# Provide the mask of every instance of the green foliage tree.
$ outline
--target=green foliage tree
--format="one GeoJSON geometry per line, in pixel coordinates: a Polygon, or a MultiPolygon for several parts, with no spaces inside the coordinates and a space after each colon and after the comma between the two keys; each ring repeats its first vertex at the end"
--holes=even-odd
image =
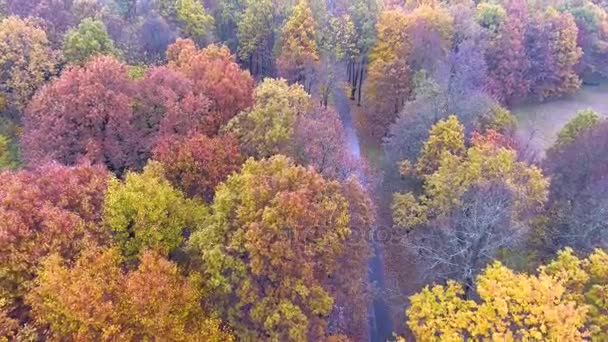
{"type": "Polygon", "coordinates": [[[274,47],[275,40],[274,23],[275,18],[273,4],[272,0],[247,0],[243,14],[238,22],[238,38],[239,42],[238,53],[240,59],[247,62],[250,72],[254,75],[259,75],[271,69],[272,65],[272,51],[274,47]]]}
{"type": "Polygon", "coordinates": [[[236,134],[239,139],[244,150],[251,155],[266,157],[281,153],[285,154],[289,150],[297,118],[312,109],[312,100],[301,85],[293,85],[289,86],[285,80],[267,78],[255,90],[255,103],[250,110],[241,113],[227,125],[227,129],[236,134]]]}
{"type": "Polygon", "coordinates": [[[488,112],[479,119],[478,126],[479,131],[484,132],[488,130],[493,130],[499,133],[508,135],[514,132],[516,128],[517,124],[517,118],[507,109],[499,105],[494,105],[489,112],[488,112]]]}
{"type": "Polygon", "coordinates": [[[11,149],[11,144],[9,139],[5,136],[0,134],[0,170],[5,169],[11,169],[16,168],[17,162],[15,159],[14,153],[11,149]]]}
{"type": "Polygon", "coordinates": [[[187,37],[195,39],[201,39],[209,35],[214,25],[214,20],[212,16],[206,13],[205,9],[200,1],[194,0],[178,0],[175,5],[176,7],[177,18],[182,22],[183,28],[183,34],[187,37]]]}
{"type": "Polygon", "coordinates": [[[205,290],[214,295],[215,307],[235,330],[236,335],[242,339],[264,339],[275,341],[319,340],[323,335],[334,300],[325,282],[336,270],[337,258],[344,252],[345,242],[350,233],[348,203],[341,193],[340,186],[337,182],[325,180],[313,170],[293,165],[285,156],[276,156],[259,162],[251,159],[245,163],[240,173],[232,176],[217,190],[212,207],[212,212],[201,229],[192,235],[190,245],[200,257],[205,283],[205,290]]]}
{"type": "Polygon", "coordinates": [[[139,252],[150,247],[156,250],[166,256],[184,242],[184,233],[192,231],[204,216],[206,210],[204,206],[192,200],[186,199],[182,193],[175,189],[165,177],[161,166],[156,162],[152,162],[146,166],[141,174],[131,172],[127,173],[124,183],[115,178],[110,181],[105,199],[103,220],[105,225],[114,232],[115,238],[124,256],[129,259],[136,258],[139,252]]]}
{"type": "Polygon", "coordinates": [[[581,110],[577,112],[575,117],[568,122],[558,133],[556,141],[552,148],[557,149],[570,143],[576,139],[578,135],[596,127],[600,120],[599,114],[590,108],[589,109],[581,110]]]}
{"type": "Polygon", "coordinates": [[[478,24],[494,33],[498,32],[498,28],[503,24],[506,18],[507,14],[505,9],[499,4],[487,2],[482,2],[477,5],[475,16],[475,19],[478,24]]]}
{"type": "Polygon", "coordinates": [[[328,27],[330,32],[326,37],[324,49],[332,52],[335,56],[337,60],[343,60],[347,58],[351,58],[360,54],[360,53],[356,44],[356,36],[355,27],[351,17],[347,14],[340,17],[334,17],[330,18],[328,27]]]}
{"type": "Polygon", "coordinates": [[[63,45],[63,52],[65,57],[68,62],[80,65],[84,64],[91,58],[99,54],[116,56],[120,54],[115,47],[113,41],[110,37],[103,22],[89,18],[85,18],[77,27],[72,29],[66,34],[63,45]]]}

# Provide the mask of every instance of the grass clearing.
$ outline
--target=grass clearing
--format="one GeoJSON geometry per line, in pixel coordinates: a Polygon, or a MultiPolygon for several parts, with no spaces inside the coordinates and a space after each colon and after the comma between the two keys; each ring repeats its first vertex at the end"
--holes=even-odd
{"type": "Polygon", "coordinates": [[[582,109],[591,108],[598,112],[603,116],[608,116],[608,82],[598,86],[583,86],[580,91],[573,95],[542,103],[522,105],[514,108],[513,113],[518,119],[518,123],[517,138],[531,149],[541,155],[553,144],[559,131],[568,121],[574,117],[577,111],[582,109]]]}

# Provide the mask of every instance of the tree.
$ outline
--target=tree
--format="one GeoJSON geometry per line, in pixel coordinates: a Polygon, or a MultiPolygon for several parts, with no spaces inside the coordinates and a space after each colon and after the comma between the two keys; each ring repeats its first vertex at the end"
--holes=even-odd
{"type": "Polygon", "coordinates": [[[216,127],[218,118],[211,111],[211,102],[185,75],[162,66],[146,70],[143,78],[136,83],[137,91],[135,100],[133,125],[138,135],[137,139],[143,146],[141,159],[146,160],[151,156],[153,148],[163,140],[180,139],[191,133],[202,133],[213,135],[218,131],[216,127]]]}
{"type": "Polygon", "coordinates": [[[256,76],[260,76],[267,75],[272,69],[273,58],[272,51],[275,43],[274,22],[275,21],[273,3],[271,0],[246,0],[244,12],[237,24],[238,30],[238,38],[239,42],[238,53],[239,58],[247,63],[250,73],[256,76]]]}
{"type": "Polygon", "coordinates": [[[295,82],[302,84],[309,92],[312,87],[316,66],[319,60],[318,51],[315,34],[316,34],[316,23],[307,0],[300,0],[295,7],[291,16],[286,23],[282,30],[282,43],[281,52],[278,58],[277,62],[280,75],[285,78],[291,83],[295,82]]]}
{"type": "Polygon", "coordinates": [[[127,340],[142,339],[160,339],[178,341],[196,340],[215,341],[234,341],[234,337],[228,332],[222,329],[219,321],[206,315],[199,304],[201,295],[198,289],[198,282],[195,277],[185,278],[176,265],[153,252],[147,251],[142,254],[140,263],[136,270],[124,274],[120,266],[120,252],[115,249],[104,250],[95,246],[89,246],[80,256],[73,265],[69,265],[57,255],[53,255],[46,259],[32,292],[28,296],[28,302],[32,307],[37,323],[41,325],[48,325],[52,337],[91,340],[123,339],[127,340]]]}
{"type": "Polygon", "coordinates": [[[501,252],[517,246],[525,238],[530,235],[531,229],[519,216],[514,201],[513,191],[498,182],[488,184],[472,185],[462,196],[462,204],[453,209],[440,219],[432,220],[427,225],[408,234],[406,245],[413,255],[417,255],[418,262],[424,271],[426,279],[443,281],[449,279],[463,282],[465,290],[465,295],[469,296],[474,290],[474,277],[501,252]]]}
{"type": "Polygon", "coordinates": [[[524,42],[525,24],[522,17],[510,12],[509,12],[506,19],[498,28],[497,33],[489,32],[490,38],[489,46],[486,52],[486,62],[488,67],[489,77],[488,89],[491,94],[501,102],[509,104],[517,100],[525,99],[529,93],[530,82],[526,77],[530,66],[530,62],[526,55],[524,42]]]}
{"type": "Polygon", "coordinates": [[[182,73],[193,82],[196,91],[205,96],[211,101],[211,110],[215,119],[212,126],[217,130],[240,112],[250,107],[253,101],[254,82],[249,73],[240,69],[230,52],[225,46],[211,45],[201,50],[197,49],[192,41],[180,39],[169,47],[167,52],[170,68],[182,73]]]}
{"type": "Polygon", "coordinates": [[[298,118],[312,109],[312,102],[309,96],[301,85],[293,85],[289,86],[285,80],[281,79],[276,80],[267,78],[255,89],[255,103],[250,110],[241,113],[226,127],[239,138],[243,150],[248,154],[263,157],[268,157],[275,154],[288,153],[291,146],[295,125],[298,118]]]}
{"type": "Polygon", "coordinates": [[[58,54],[52,50],[45,31],[41,28],[31,19],[21,19],[17,17],[7,17],[0,22],[0,69],[2,73],[0,91],[2,96],[8,105],[19,110],[23,109],[34,93],[47,79],[55,73],[58,60],[58,54]]]}
{"type": "Polygon", "coordinates": [[[47,37],[53,44],[60,43],[63,36],[68,29],[77,24],[83,13],[80,9],[78,5],[85,2],[84,0],[76,1],[69,3],[63,1],[49,0],[33,0],[29,1],[9,0],[2,1],[7,5],[7,14],[14,15],[24,18],[39,18],[44,25],[47,37]]]}
{"type": "Polygon", "coordinates": [[[436,122],[448,116],[446,93],[436,81],[424,74],[418,74],[414,81],[415,85],[413,95],[413,99],[406,103],[393,124],[391,125],[387,136],[384,141],[384,147],[387,156],[393,165],[404,160],[415,163],[424,143],[428,138],[429,131],[436,122]]]}
{"type": "MultiPolygon", "coordinates": [[[[551,185],[548,206],[549,223],[544,241],[544,246],[551,253],[564,247],[569,246],[580,252],[589,252],[596,248],[606,248],[608,244],[608,229],[605,218],[608,207],[605,192],[608,187],[603,171],[606,166],[606,153],[608,125],[603,121],[590,128],[580,131],[572,141],[564,145],[560,145],[548,151],[543,167],[551,178],[551,185]]],[[[566,132],[571,130],[574,126],[568,126],[566,132]]],[[[580,120],[575,119],[577,126],[580,120]]],[[[585,128],[586,124],[580,127],[585,128]]]]}
{"type": "Polygon", "coordinates": [[[582,306],[584,305],[588,307],[587,318],[585,326],[591,334],[591,339],[599,341],[608,338],[608,321],[606,321],[606,312],[608,312],[607,296],[608,284],[608,256],[603,250],[597,249],[586,258],[582,260],[576,256],[572,249],[567,248],[559,252],[555,260],[545,266],[541,266],[540,271],[543,273],[563,281],[569,292],[569,298],[582,306]]]}
{"type": "Polygon", "coordinates": [[[410,94],[412,73],[424,69],[432,72],[436,69],[435,65],[446,57],[449,50],[453,33],[453,19],[448,11],[439,7],[434,8],[427,5],[422,5],[410,13],[400,9],[389,10],[382,13],[377,24],[377,40],[370,53],[369,75],[365,87],[366,98],[369,102],[368,106],[370,131],[375,135],[381,137],[385,135],[390,125],[403,107],[410,94]]]}
{"type": "Polygon", "coordinates": [[[132,107],[135,90],[128,77],[126,66],[110,57],[99,57],[89,62],[83,67],[74,67],[65,72],[62,76],[43,88],[35,97],[28,107],[25,114],[25,131],[23,140],[24,159],[31,165],[35,165],[44,160],[56,160],[69,165],[74,164],[84,157],[94,163],[106,164],[110,170],[120,173],[127,168],[141,165],[139,142],[132,128],[133,113],[132,107]]]}
{"type": "Polygon", "coordinates": [[[231,51],[238,51],[239,43],[238,30],[238,26],[239,19],[243,14],[247,0],[218,0],[214,13],[216,30],[217,37],[229,47],[231,51]]]}
{"type": "Polygon", "coordinates": [[[334,302],[330,290],[324,283],[336,271],[337,259],[344,251],[344,244],[350,232],[348,206],[338,183],[325,180],[313,170],[293,165],[284,155],[260,161],[248,160],[239,174],[231,176],[216,192],[211,214],[202,228],[191,236],[190,245],[200,257],[204,277],[208,279],[206,290],[214,294],[214,305],[233,328],[238,337],[244,339],[295,340],[318,339],[324,336],[325,327],[334,302]]]}
{"type": "Polygon", "coordinates": [[[407,33],[411,18],[404,11],[396,9],[382,12],[377,22],[377,40],[370,53],[369,75],[365,85],[366,100],[369,101],[369,129],[372,134],[380,136],[384,135],[386,129],[392,122],[407,98],[410,88],[409,80],[410,76],[410,68],[407,61],[411,48],[407,33]]]}
{"type": "Polygon", "coordinates": [[[99,228],[104,194],[107,186],[108,172],[102,168],[84,165],[73,167],[67,167],[56,164],[47,164],[31,170],[0,172],[0,232],[0,302],[8,317],[20,323],[29,319],[28,310],[23,303],[23,296],[31,286],[31,281],[35,278],[41,259],[55,252],[69,260],[84,248],[84,240],[95,241],[102,244],[108,241],[108,235],[99,228]]]}
{"type": "Polygon", "coordinates": [[[411,47],[411,53],[408,57],[408,62],[414,70],[427,70],[432,73],[447,56],[452,44],[452,40],[454,33],[454,19],[448,10],[440,6],[433,6],[423,4],[414,10],[411,14],[411,23],[408,29],[408,37],[411,47]]]}
{"type": "Polygon", "coordinates": [[[103,219],[104,223],[114,234],[114,239],[119,245],[124,256],[129,260],[136,258],[140,251],[151,248],[166,256],[177,248],[181,246],[188,233],[192,232],[205,214],[205,207],[195,201],[186,199],[181,192],[173,188],[163,173],[162,166],[157,163],[148,164],[141,174],[130,172],[126,174],[124,183],[114,178],[110,180],[108,190],[105,198],[103,219]]]}
{"type": "Polygon", "coordinates": [[[333,310],[328,323],[328,330],[334,334],[339,333],[349,337],[353,340],[359,340],[368,338],[368,310],[372,297],[371,290],[368,286],[369,269],[368,265],[373,252],[369,243],[369,239],[372,234],[376,216],[370,192],[354,177],[350,177],[342,183],[342,193],[349,204],[349,223],[350,233],[346,240],[346,247],[343,254],[338,260],[338,267],[339,271],[328,278],[328,284],[334,288],[334,301],[333,310]]]}
{"type": "MultiPolygon", "coordinates": [[[[410,233],[405,243],[427,269],[428,276],[440,278],[454,278],[465,283],[468,293],[473,287],[474,276],[502,249],[512,247],[531,231],[531,224],[541,211],[546,200],[549,183],[538,168],[517,160],[516,152],[506,146],[494,143],[494,139],[475,138],[474,145],[465,151],[462,129],[452,118],[435,126],[416,167],[422,182],[422,193],[417,197],[412,193],[395,193],[392,207],[394,224],[410,233]]],[[[401,168],[406,171],[408,162],[401,168]]]]}
{"type": "Polygon", "coordinates": [[[208,35],[213,27],[214,21],[213,17],[206,13],[205,9],[200,1],[192,0],[178,0],[175,5],[176,7],[177,18],[183,23],[183,34],[187,37],[195,39],[201,39],[208,35]]]}
{"type": "Polygon", "coordinates": [[[376,27],[381,6],[380,1],[374,0],[352,0],[336,4],[336,7],[340,8],[350,16],[354,26],[354,39],[356,48],[352,50],[353,54],[347,57],[347,73],[351,88],[350,100],[354,100],[357,96],[357,104],[361,106],[363,80],[368,61],[367,56],[372,47],[375,42],[376,31],[376,27]]]}
{"type": "Polygon", "coordinates": [[[333,53],[337,60],[343,60],[351,58],[358,55],[359,53],[355,40],[356,38],[355,26],[350,15],[346,14],[339,17],[333,17],[329,19],[328,28],[329,32],[325,37],[325,46],[323,49],[331,51],[333,53]]]}
{"type": "Polygon", "coordinates": [[[596,127],[600,122],[599,114],[590,108],[589,109],[577,111],[576,116],[567,123],[558,133],[556,141],[552,147],[554,150],[566,146],[574,141],[580,135],[596,127]]]}
{"type": "MultiPolygon", "coordinates": [[[[547,197],[548,180],[544,177],[540,169],[517,160],[516,152],[505,147],[484,143],[484,140],[478,140],[481,144],[471,146],[464,155],[453,154],[447,151],[443,152],[435,172],[423,175],[424,185],[424,194],[422,203],[435,215],[439,215],[462,204],[461,197],[473,184],[486,184],[494,182],[503,183],[514,192],[514,198],[517,203],[516,207],[521,210],[520,217],[525,217],[524,212],[533,212],[543,205],[547,197]]],[[[400,222],[407,222],[406,218],[396,218],[400,222]]],[[[413,228],[407,225],[403,228],[413,228]]]]}
{"type": "Polygon", "coordinates": [[[114,0],[114,1],[118,7],[118,12],[126,19],[130,21],[136,16],[137,12],[137,0],[114,0]]]}
{"type": "Polygon", "coordinates": [[[312,166],[319,173],[328,178],[345,180],[359,167],[348,149],[348,143],[342,122],[337,112],[332,108],[316,108],[314,110],[298,117],[294,128],[291,157],[302,165],[312,166]]]}
{"type": "Polygon", "coordinates": [[[584,341],[588,332],[583,326],[586,320],[587,307],[573,302],[563,281],[543,273],[538,275],[518,274],[497,262],[486,268],[482,274],[477,277],[476,288],[479,300],[475,301],[463,297],[464,292],[460,284],[450,281],[444,286],[425,287],[422,291],[410,297],[411,307],[407,310],[408,324],[416,339],[432,341],[459,341],[468,338],[478,340],[540,340],[557,341],[565,339],[571,341],[584,341]]]}
{"type": "Polygon", "coordinates": [[[464,141],[464,128],[453,114],[452,115],[445,120],[438,121],[430,130],[428,139],[424,144],[417,162],[416,168],[418,173],[423,175],[435,172],[438,168],[444,153],[449,153],[458,156],[463,154],[465,150],[464,141]]]}
{"type": "Polygon", "coordinates": [[[576,23],[578,30],[577,44],[583,50],[583,54],[577,69],[578,73],[588,81],[594,82],[596,77],[608,75],[608,65],[605,58],[608,51],[607,47],[608,39],[608,16],[605,9],[589,1],[582,1],[569,3],[566,7],[565,10],[572,14],[576,23]]]}
{"type": "Polygon", "coordinates": [[[164,18],[160,16],[147,16],[143,22],[137,33],[137,41],[140,45],[143,59],[145,61],[153,62],[165,60],[165,53],[167,50],[168,46],[174,42],[176,38],[176,33],[171,28],[164,18]]]}
{"type": "Polygon", "coordinates": [[[189,197],[198,197],[208,202],[212,200],[216,187],[227,179],[229,175],[239,170],[243,160],[237,140],[230,136],[220,136],[210,138],[200,134],[196,134],[181,140],[169,139],[158,145],[154,151],[154,159],[162,164],[166,177],[174,186],[182,191],[189,197]]]}
{"type": "Polygon", "coordinates": [[[530,64],[528,76],[531,82],[530,93],[540,99],[572,93],[579,89],[581,82],[575,71],[575,67],[578,63],[583,51],[578,47],[576,42],[578,30],[573,17],[567,13],[560,13],[550,7],[543,16],[537,15],[533,17],[526,30],[526,49],[530,64]]]}
{"type": "Polygon", "coordinates": [[[491,32],[497,33],[501,25],[506,21],[507,13],[503,6],[499,4],[490,3],[486,2],[482,2],[477,5],[475,16],[475,21],[482,27],[489,30],[491,32]]]}
{"type": "Polygon", "coordinates": [[[17,164],[13,151],[11,150],[10,141],[6,136],[0,134],[0,170],[7,169],[11,169],[16,168],[17,164]]]}
{"type": "Polygon", "coordinates": [[[70,30],[65,36],[63,46],[63,52],[65,57],[68,62],[81,65],[91,58],[97,55],[107,55],[116,56],[119,54],[118,50],[114,47],[114,43],[108,34],[105,25],[100,21],[86,18],[77,27],[70,30]]]}

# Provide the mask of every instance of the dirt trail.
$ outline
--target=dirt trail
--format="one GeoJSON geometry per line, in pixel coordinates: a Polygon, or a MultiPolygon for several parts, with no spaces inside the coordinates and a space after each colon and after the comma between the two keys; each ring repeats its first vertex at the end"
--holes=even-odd
{"type": "Polygon", "coordinates": [[[608,117],[608,83],[597,86],[584,86],[580,91],[573,95],[544,103],[525,105],[514,108],[513,113],[518,117],[518,127],[517,134],[518,140],[525,144],[533,151],[542,157],[544,151],[552,145],[556,138],[558,132],[569,120],[573,118],[577,111],[582,109],[591,108],[603,115],[608,117]]]}
{"type": "MultiPolygon", "coordinates": [[[[386,341],[392,337],[393,330],[390,317],[390,311],[384,300],[379,296],[374,296],[370,309],[369,318],[370,341],[375,342],[386,341]]],[[[361,159],[361,150],[360,141],[353,123],[353,118],[350,108],[350,104],[343,89],[338,88],[334,89],[333,96],[336,108],[340,116],[347,136],[348,148],[351,154],[357,159],[361,159]]],[[[383,261],[383,252],[380,243],[375,241],[371,241],[374,252],[374,256],[369,263],[369,277],[370,281],[375,287],[378,293],[382,293],[386,290],[383,261]]],[[[359,175],[359,177],[365,177],[365,175],[359,175]]]]}

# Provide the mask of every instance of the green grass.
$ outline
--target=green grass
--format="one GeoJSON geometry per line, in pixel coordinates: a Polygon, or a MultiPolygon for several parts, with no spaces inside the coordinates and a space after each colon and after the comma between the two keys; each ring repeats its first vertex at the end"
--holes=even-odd
{"type": "Polygon", "coordinates": [[[560,129],[575,116],[576,112],[581,109],[592,108],[604,116],[608,116],[608,83],[598,86],[585,86],[580,91],[573,95],[558,99],[536,104],[529,104],[516,107],[512,110],[518,121],[517,135],[519,140],[525,143],[529,143],[529,146],[541,154],[553,144],[560,129]]]}

